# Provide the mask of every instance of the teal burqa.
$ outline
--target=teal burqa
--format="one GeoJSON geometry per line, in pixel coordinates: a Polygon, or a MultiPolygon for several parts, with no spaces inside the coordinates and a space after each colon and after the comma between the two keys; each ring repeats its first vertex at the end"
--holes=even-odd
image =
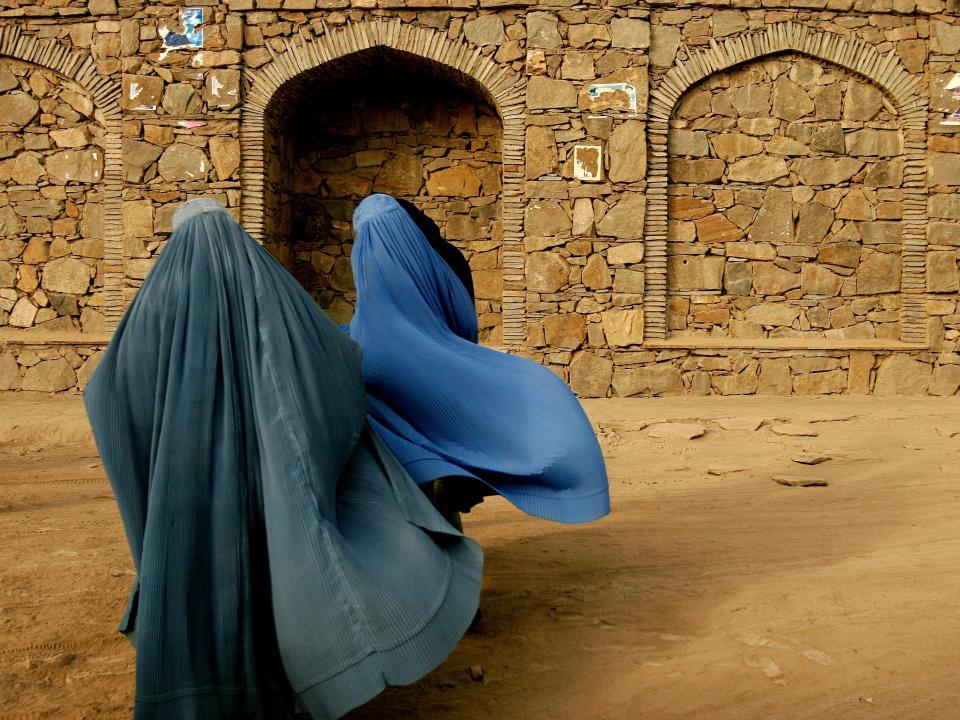
{"type": "Polygon", "coordinates": [[[481,481],[524,511],[550,520],[575,523],[594,520],[609,513],[610,504],[605,464],[591,424],[573,393],[555,374],[535,362],[477,345],[477,316],[469,292],[404,209],[390,196],[375,193],[360,203],[354,214],[355,242],[351,256],[358,301],[348,332],[363,347],[363,373],[370,399],[370,416],[373,426],[418,484],[442,478],[473,478],[481,481]]]}
{"type": "Polygon", "coordinates": [[[217,205],[197,200],[180,209],[176,229],[123,320],[84,394],[99,450],[117,498],[138,576],[121,627],[137,648],[135,718],[155,720],[233,720],[289,717],[300,709],[317,719],[338,717],[392,684],[412,683],[445,659],[465,632],[477,609],[482,565],[480,548],[443,521],[368,424],[358,345],[338,330],[290,275],[217,205]]]}

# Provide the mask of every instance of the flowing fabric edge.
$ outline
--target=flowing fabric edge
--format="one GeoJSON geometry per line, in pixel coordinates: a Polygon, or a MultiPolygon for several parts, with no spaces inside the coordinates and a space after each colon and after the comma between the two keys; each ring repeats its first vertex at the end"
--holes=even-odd
{"type": "Polygon", "coordinates": [[[389,685],[408,685],[417,681],[443,663],[455,649],[471,624],[478,608],[482,577],[482,554],[473,541],[465,538],[465,542],[451,551],[455,556],[447,594],[430,620],[417,632],[395,647],[384,651],[373,651],[348,668],[297,693],[297,701],[317,720],[335,719],[368,702],[379,694],[389,685]]]}

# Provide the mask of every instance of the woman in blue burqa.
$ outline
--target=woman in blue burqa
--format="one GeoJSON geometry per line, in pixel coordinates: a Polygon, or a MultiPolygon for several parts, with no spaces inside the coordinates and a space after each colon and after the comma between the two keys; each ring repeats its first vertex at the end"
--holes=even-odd
{"type": "Polygon", "coordinates": [[[176,214],[174,232],[127,313],[85,391],[85,401],[98,446],[119,505],[137,573],[121,627],[137,648],[135,717],[139,720],[234,720],[289,717],[304,711],[316,719],[336,718],[380,692],[386,684],[412,683],[445,659],[467,629],[478,606],[482,561],[480,549],[442,519],[367,422],[367,402],[361,377],[359,346],[331,323],[297,282],[214,201],[187,202],[176,214]]]}
{"type": "Polygon", "coordinates": [[[573,393],[556,375],[537,363],[480,346],[471,286],[463,278],[463,261],[451,260],[437,229],[423,213],[386,195],[372,194],[354,212],[355,241],[351,258],[358,299],[348,333],[363,347],[362,369],[368,393],[371,424],[415,481],[425,488],[441,479],[455,510],[465,511],[484,494],[496,492],[527,513],[550,520],[571,523],[592,521],[610,512],[608,485],[602,454],[589,421],[573,393]]]}

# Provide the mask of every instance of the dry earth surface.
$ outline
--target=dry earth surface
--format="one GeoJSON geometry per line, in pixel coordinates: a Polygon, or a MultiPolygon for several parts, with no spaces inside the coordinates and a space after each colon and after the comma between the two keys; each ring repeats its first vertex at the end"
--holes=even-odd
{"type": "MultiPolygon", "coordinates": [[[[830,397],[817,399],[727,398],[590,401],[586,408],[597,424],[609,465],[614,513],[588,526],[562,526],[528,518],[496,498],[466,516],[466,530],[487,550],[481,621],[441,667],[413,686],[389,690],[349,719],[550,720],[877,718],[934,720],[960,717],[960,483],[960,404],[939,399],[830,397]],[[827,482],[826,486],[790,487],[773,480],[827,482]]],[[[118,514],[77,397],[0,394],[0,718],[129,718],[134,674],[134,652],[115,629],[133,575],[118,514]]]]}

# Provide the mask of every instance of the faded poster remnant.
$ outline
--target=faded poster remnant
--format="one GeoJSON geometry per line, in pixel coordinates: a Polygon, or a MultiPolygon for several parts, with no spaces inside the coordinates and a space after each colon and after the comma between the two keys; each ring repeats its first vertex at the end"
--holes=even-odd
{"type": "Polygon", "coordinates": [[[636,87],[630,83],[619,82],[617,83],[597,83],[589,86],[588,93],[591,101],[600,101],[597,106],[593,106],[593,110],[611,109],[616,110],[628,110],[633,113],[637,113],[637,94],[636,87]]]}
{"type": "Polygon", "coordinates": [[[203,7],[192,7],[180,9],[180,28],[174,30],[162,25],[158,28],[158,32],[162,39],[164,51],[189,48],[203,48],[203,30],[200,26],[203,22],[203,7]]]}
{"type": "Polygon", "coordinates": [[[595,182],[603,180],[602,144],[579,144],[574,147],[573,156],[573,171],[576,179],[586,182],[595,182]]]}

